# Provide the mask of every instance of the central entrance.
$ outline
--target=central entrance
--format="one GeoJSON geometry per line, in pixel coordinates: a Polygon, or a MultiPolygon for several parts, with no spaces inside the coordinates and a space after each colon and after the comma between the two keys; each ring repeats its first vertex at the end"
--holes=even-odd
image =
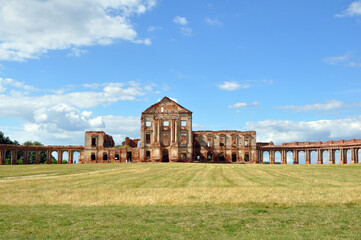
{"type": "Polygon", "coordinates": [[[164,149],[163,151],[162,162],[169,162],[169,154],[167,149],[164,149]]]}

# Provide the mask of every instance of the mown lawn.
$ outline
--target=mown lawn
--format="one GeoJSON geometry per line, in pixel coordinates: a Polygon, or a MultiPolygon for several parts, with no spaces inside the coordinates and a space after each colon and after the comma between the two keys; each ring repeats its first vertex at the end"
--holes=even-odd
{"type": "Polygon", "coordinates": [[[154,164],[138,163],[134,164],[45,165],[15,166],[0,166],[0,239],[166,239],[361,239],[361,165],[243,165],[201,164],[154,164]]]}

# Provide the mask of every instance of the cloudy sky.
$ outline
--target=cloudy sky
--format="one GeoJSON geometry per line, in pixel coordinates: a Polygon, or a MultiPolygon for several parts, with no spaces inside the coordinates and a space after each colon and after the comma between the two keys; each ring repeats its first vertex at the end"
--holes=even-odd
{"type": "Polygon", "coordinates": [[[140,113],[164,96],[171,97],[193,112],[194,130],[215,130],[228,129],[257,131],[258,141],[273,141],[277,143],[297,141],[320,141],[361,138],[361,1],[345,0],[308,0],[300,1],[278,0],[221,0],[217,1],[125,0],[0,0],[0,131],[17,141],[36,140],[46,144],[83,144],[85,130],[102,130],[112,135],[118,145],[126,136],[134,138],[139,137],[140,113]]]}

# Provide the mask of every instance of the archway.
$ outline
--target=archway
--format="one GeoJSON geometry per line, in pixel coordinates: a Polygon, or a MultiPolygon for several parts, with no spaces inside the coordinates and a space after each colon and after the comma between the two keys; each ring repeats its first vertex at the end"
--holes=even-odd
{"type": "Polygon", "coordinates": [[[317,164],[317,152],[313,150],[313,151],[310,152],[310,163],[313,164],[317,164]]]}
{"type": "Polygon", "coordinates": [[[224,153],[220,153],[219,157],[219,161],[222,163],[224,163],[225,159],[225,157],[224,153]]]}
{"type": "Polygon", "coordinates": [[[20,165],[24,164],[24,155],[25,157],[24,153],[25,154],[23,150],[19,150],[18,152],[17,150],[16,157],[16,162],[19,166],[20,165]]]}
{"type": "Polygon", "coordinates": [[[336,149],[338,150],[335,150],[334,154],[335,158],[335,164],[340,164],[340,150],[336,149]]]}
{"type": "Polygon", "coordinates": [[[10,150],[6,150],[5,153],[5,165],[11,165],[12,163],[12,158],[11,151],[10,150]]]}
{"type": "Polygon", "coordinates": [[[237,162],[237,154],[233,152],[232,155],[232,162],[237,162]]]}
{"type": "Polygon", "coordinates": [[[264,152],[263,153],[263,163],[265,164],[269,164],[270,162],[270,158],[269,153],[270,152],[266,151],[264,152]]]}
{"type": "Polygon", "coordinates": [[[76,151],[74,152],[73,153],[73,162],[74,164],[79,163],[80,152],[76,151]]]}
{"type": "Polygon", "coordinates": [[[346,152],[345,156],[347,157],[346,162],[348,164],[352,163],[351,162],[351,149],[347,149],[346,152]]]}
{"type": "Polygon", "coordinates": [[[299,151],[298,155],[299,157],[299,164],[305,164],[305,152],[303,151],[299,151]]]}
{"type": "MultiPolygon", "coordinates": [[[[58,152],[56,151],[52,151],[51,154],[51,164],[57,164],[58,162],[58,158],[59,160],[58,156],[58,152]]],[[[43,152],[40,153],[43,154],[43,152]]]]}
{"type": "Polygon", "coordinates": [[[286,156],[287,158],[287,164],[293,164],[293,152],[292,151],[288,151],[286,155],[288,156],[286,156]]]}
{"type": "Polygon", "coordinates": [[[68,151],[64,151],[62,154],[62,164],[66,164],[69,163],[69,155],[68,151]]]}
{"type": "Polygon", "coordinates": [[[249,162],[250,161],[249,156],[249,154],[247,153],[245,153],[245,160],[244,158],[245,162],[249,162]]]}
{"type": "Polygon", "coordinates": [[[213,152],[209,152],[211,151],[207,152],[207,161],[209,162],[213,162],[213,152]]]}
{"type": "Polygon", "coordinates": [[[275,164],[281,164],[282,163],[281,158],[281,152],[280,151],[276,151],[275,154],[275,164]]]}
{"type": "Polygon", "coordinates": [[[35,164],[35,158],[36,154],[35,156],[35,151],[29,151],[28,154],[28,164],[35,164]]]}
{"type": "Polygon", "coordinates": [[[323,160],[323,164],[329,164],[329,154],[328,150],[323,150],[322,155],[323,160]]]}
{"type": "Polygon", "coordinates": [[[162,162],[169,162],[169,153],[167,149],[164,149],[163,151],[162,162]]]}

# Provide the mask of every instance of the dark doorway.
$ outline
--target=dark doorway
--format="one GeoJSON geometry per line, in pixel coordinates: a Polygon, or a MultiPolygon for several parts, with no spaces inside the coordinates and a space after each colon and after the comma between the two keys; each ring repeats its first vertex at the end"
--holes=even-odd
{"type": "Polygon", "coordinates": [[[247,152],[245,155],[245,162],[249,162],[249,154],[247,152]]]}
{"type": "Polygon", "coordinates": [[[166,149],[164,149],[163,152],[162,162],[169,162],[169,157],[168,150],[166,149]]]}
{"type": "Polygon", "coordinates": [[[127,152],[127,162],[132,162],[132,152],[127,152]]]}
{"type": "Polygon", "coordinates": [[[212,162],[213,160],[213,156],[212,152],[208,152],[207,155],[207,160],[208,162],[212,162]]]}
{"type": "Polygon", "coordinates": [[[232,153],[232,162],[236,162],[237,161],[237,157],[236,153],[232,153]]]}
{"type": "Polygon", "coordinates": [[[221,153],[219,157],[220,162],[224,163],[225,159],[225,157],[223,153],[221,153]]]}

